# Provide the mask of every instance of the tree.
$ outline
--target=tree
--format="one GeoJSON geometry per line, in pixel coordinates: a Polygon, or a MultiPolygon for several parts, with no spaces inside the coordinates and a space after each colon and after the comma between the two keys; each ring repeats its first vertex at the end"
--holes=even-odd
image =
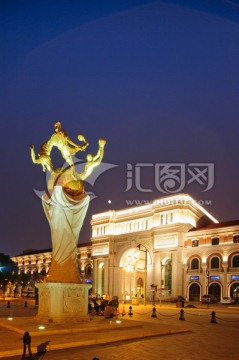
{"type": "Polygon", "coordinates": [[[0,253],[0,283],[3,284],[3,283],[5,284],[7,280],[13,282],[17,276],[17,273],[18,269],[14,262],[13,262],[9,256],[2,253],[0,253]]]}

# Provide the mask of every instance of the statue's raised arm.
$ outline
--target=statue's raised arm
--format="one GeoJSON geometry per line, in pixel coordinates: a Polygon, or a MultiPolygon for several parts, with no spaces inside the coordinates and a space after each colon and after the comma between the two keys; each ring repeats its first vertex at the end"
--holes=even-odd
{"type": "Polygon", "coordinates": [[[106,142],[106,140],[104,139],[99,139],[99,149],[96,155],[94,156],[90,155],[92,154],[87,154],[86,158],[87,160],[86,165],[85,163],[85,168],[83,172],[79,174],[77,173],[75,174],[76,178],[80,180],[84,180],[89,176],[90,176],[93,171],[93,169],[101,163],[104,153],[104,149],[106,142]]]}

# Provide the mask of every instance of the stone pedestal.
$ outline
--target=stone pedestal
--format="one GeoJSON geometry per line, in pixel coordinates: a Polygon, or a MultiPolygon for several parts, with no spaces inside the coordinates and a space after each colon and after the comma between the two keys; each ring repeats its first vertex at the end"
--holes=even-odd
{"type": "Polygon", "coordinates": [[[35,285],[37,286],[39,293],[39,301],[37,319],[45,323],[53,322],[54,323],[81,322],[84,321],[89,321],[88,312],[88,292],[92,285],[83,284],[63,283],[52,283],[43,283],[35,285]]]}

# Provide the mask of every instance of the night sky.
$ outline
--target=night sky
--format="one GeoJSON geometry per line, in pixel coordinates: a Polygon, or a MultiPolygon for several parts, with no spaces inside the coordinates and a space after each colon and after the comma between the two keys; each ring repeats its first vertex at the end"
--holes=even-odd
{"type": "MultiPolygon", "coordinates": [[[[46,188],[46,177],[40,166],[32,163],[29,150],[30,144],[34,144],[37,152],[41,144],[50,137],[54,130],[54,123],[59,120],[70,137],[77,142],[77,133],[84,133],[90,144],[87,151],[78,154],[79,159],[85,159],[86,153],[96,153],[99,138],[104,136],[107,140],[104,159],[105,169],[111,165],[118,165],[101,173],[93,187],[88,183],[85,187],[97,197],[91,201],[86,220],[78,243],[88,243],[91,235],[90,220],[92,214],[112,209],[127,208],[127,200],[150,200],[167,195],[155,183],[156,164],[184,164],[185,174],[192,164],[214,164],[213,186],[206,192],[207,183],[191,181],[187,172],[185,183],[180,192],[188,193],[196,199],[209,203],[204,207],[220,221],[238,219],[239,193],[238,189],[239,169],[239,2],[218,0],[133,1],[89,1],[71,0],[11,1],[0,1],[0,43],[1,47],[0,64],[1,166],[1,244],[0,251],[11,256],[17,255],[28,249],[45,249],[51,247],[50,230],[38,195],[46,188]],[[138,164],[149,164],[141,167],[140,184],[147,192],[138,191],[135,183],[127,192],[127,170],[139,168],[138,164]]],[[[59,167],[63,163],[56,150],[53,154],[54,166],[59,167]]]]}

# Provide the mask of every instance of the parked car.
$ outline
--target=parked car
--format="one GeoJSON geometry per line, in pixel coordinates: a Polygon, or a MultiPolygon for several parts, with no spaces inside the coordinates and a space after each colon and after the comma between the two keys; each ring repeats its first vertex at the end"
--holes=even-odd
{"type": "Polygon", "coordinates": [[[235,302],[235,300],[233,298],[229,297],[224,297],[221,299],[221,303],[224,304],[234,304],[235,302]]]}
{"type": "Polygon", "coordinates": [[[202,304],[207,304],[214,303],[214,304],[218,302],[218,299],[213,295],[207,294],[209,295],[203,295],[202,298],[202,304]]]}

